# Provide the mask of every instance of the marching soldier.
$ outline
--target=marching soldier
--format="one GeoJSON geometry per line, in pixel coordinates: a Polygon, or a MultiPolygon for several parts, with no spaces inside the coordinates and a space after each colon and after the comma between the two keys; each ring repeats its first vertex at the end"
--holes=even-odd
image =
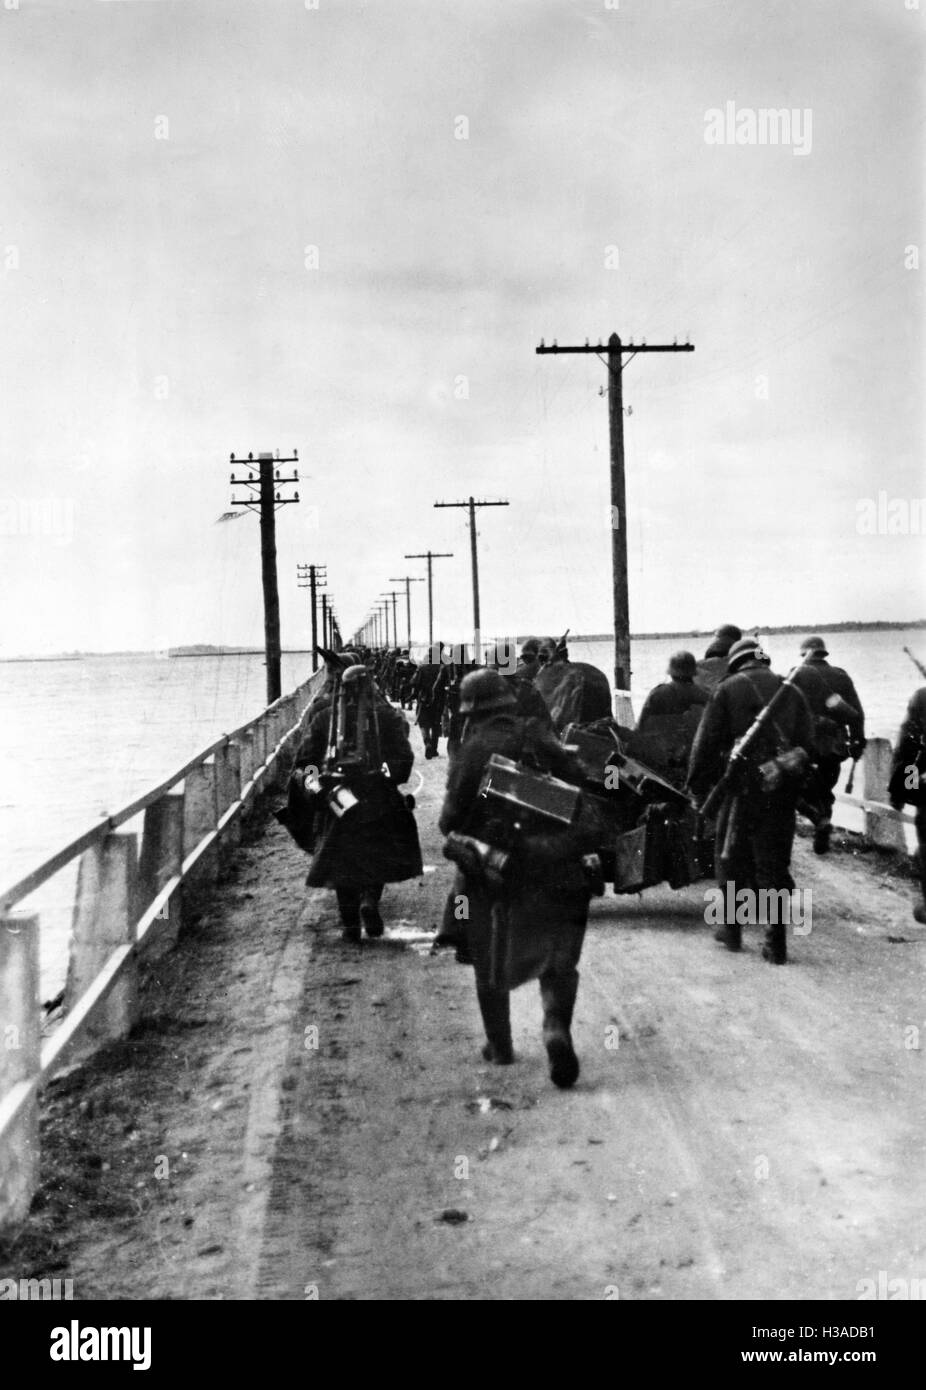
{"type": "Polygon", "coordinates": [[[517,670],[523,678],[533,681],[540,668],[538,657],[540,642],[536,637],[527,637],[521,645],[517,670]]]}
{"type": "Polygon", "coordinates": [[[800,647],[802,662],[794,674],[794,683],[804,694],[814,719],[814,769],[805,788],[806,799],[820,817],[815,822],[813,850],[822,855],[828,851],[832,829],[832,810],[835,802],[834,789],[839,778],[841,763],[850,755],[855,762],[860,758],[866,745],[863,709],[852,680],[843,668],[831,666],[827,660],[828,653],[823,637],[815,635],[804,638],[800,647]]]}
{"type": "Polygon", "coordinates": [[[411,692],[416,704],[416,717],[424,742],[426,759],[437,757],[444,697],[443,688],[437,689],[443,668],[440,658],[441,647],[438,641],[428,654],[428,660],[417,667],[411,682],[411,692]]]}
{"type": "Polygon", "coordinates": [[[450,660],[442,665],[441,672],[435,685],[435,691],[447,716],[447,757],[453,757],[459,748],[465,716],[460,707],[462,683],[466,676],[478,669],[475,662],[468,660],[466,645],[461,645],[449,651],[450,660]]]}
{"type": "Polygon", "coordinates": [[[655,687],[646,698],[633,734],[634,742],[639,749],[638,756],[679,786],[684,784],[693,739],[703,710],[710,698],[708,692],[695,682],[696,662],[694,655],[686,650],[672,654],[668,664],[668,680],[655,687]],[[646,746],[640,746],[640,738],[646,739],[646,746]]]}
{"type": "Polygon", "coordinates": [[[384,925],[379,906],[385,884],[419,876],[422,870],[416,825],[408,802],[397,787],[408,780],[414,762],[406,722],[376,688],[367,667],[357,664],[343,672],[328,703],[319,706],[311,718],[294,763],[287,811],[278,815],[302,848],[314,855],[306,882],[309,886],[335,888],[345,942],[360,942],[362,926],[369,938],[383,936],[384,925]]]}
{"type": "MultiPolygon", "coordinates": [[[[473,853],[453,855],[463,872],[457,878],[467,910],[465,922],[466,946],[475,969],[477,996],[486,1034],[485,1059],[504,1066],[514,1060],[510,1022],[510,990],[532,978],[539,978],[543,1015],[543,1036],[554,1085],[564,1088],[574,1085],[580,1071],[570,1032],[579,978],[577,969],[586,925],[590,892],[581,869],[582,845],[566,830],[533,843],[529,839],[514,853],[502,879],[473,853]]],[[[482,669],[463,678],[460,710],[466,717],[465,737],[451,766],[439,827],[449,837],[446,853],[454,842],[469,848],[505,838],[482,814],[485,802],[478,794],[483,773],[492,754],[533,765],[577,786],[583,778],[577,763],[540,723],[516,716],[514,695],[498,672],[482,669]]]]}
{"type": "Polygon", "coordinates": [[[537,654],[537,662],[538,668],[542,668],[548,664],[553,660],[557,651],[558,641],[555,637],[549,636],[538,639],[537,654]]]}
{"type": "Polygon", "coordinates": [[[915,807],[915,826],[917,838],[917,865],[923,904],[913,906],[913,916],[918,923],[926,924],[926,685],[916,690],[910,700],[894,751],[889,790],[890,803],[898,810],[908,804],[915,807]]]}
{"type": "Polygon", "coordinates": [[[731,647],[742,638],[742,633],[738,625],[726,624],[718,628],[701,661],[697,663],[697,683],[711,693],[728,673],[727,660],[731,647]]]}
{"type": "Polygon", "coordinates": [[[552,731],[553,725],[549,709],[544,699],[534,687],[531,677],[525,674],[520,662],[511,670],[513,652],[508,643],[499,641],[487,659],[487,666],[498,671],[515,697],[515,714],[520,717],[537,719],[541,724],[552,731]]]}
{"type": "Polygon", "coordinates": [[[412,704],[411,684],[417,667],[415,662],[410,656],[409,649],[402,649],[395,668],[395,685],[393,698],[399,701],[400,708],[405,709],[407,704],[412,704]]]}
{"type": "Polygon", "coordinates": [[[678,719],[692,708],[699,708],[707,704],[710,698],[709,694],[694,681],[697,665],[693,653],[679,650],[670,657],[667,673],[670,679],[655,687],[646,698],[636,727],[638,732],[645,733],[648,722],[663,719],[678,719]]]}
{"type": "MultiPolygon", "coordinates": [[[[687,784],[696,801],[702,802],[710,789],[720,782],[721,799],[716,828],[715,871],[725,902],[736,898],[737,889],[790,891],[794,888],[790,865],[801,773],[813,748],[813,723],[804,695],[769,669],[769,660],[755,639],[745,638],[734,643],[728,654],[728,673],[706,707],[691,752],[687,784]],[[748,752],[735,746],[748,738],[748,752]],[[803,750],[803,754],[789,759],[792,750],[803,750]]],[[[768,924],[762,957],[776,965],[787,963],[785,924],[780,921],[768,924]]],[[[732,952],[742,949],[742,924],[728,920],[714,936],[732,952]]],[[[704,805],[705,811],[714,799],[713,793],[704,805]]]]}

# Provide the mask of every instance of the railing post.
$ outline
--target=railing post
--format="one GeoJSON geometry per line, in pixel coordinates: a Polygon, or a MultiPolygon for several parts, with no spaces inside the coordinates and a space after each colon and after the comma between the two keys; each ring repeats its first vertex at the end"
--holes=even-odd
{"type": "MultiPolygon", "coordinates": [[[[116,949],[135,943],[135,909],[137,893],[136,836],[128,834],[112,833],[83,853],[80,859],[65,996],[65,1010],[73,1007],[96,978],[116,949]]],[[[137,966],[131,959],[125,965],[118,980],[95,1011],[82,1038],[79,1056],[85,1057],[103,1042],[125,1037],[134,1024],[137,1008],[137,966]]]]}
{"type": "MultiPolygon", "coordinates": [[[[241,757],[239,748],[234,742],[230,742],[215,754],[215,760],[218,815],[220,819],[240,797],[241,781],[241,757]]],[[[240,817],[236,816],[222,831],[220,849],[220,858],[224,864],[241,841],[241,828],[240,817]]]]}
{"type": "MultiPolygon", "coordinates": [[[[274,728],[273,732],[274,746],[279,745],[288,733],[293,721],[293,704],[292,697],[284,697],[274,715],[274,728]]],[[[287,743],[282,753],[278,755],[274,763],[268,783],[273,787],[280,788],[288,774],[290,761],[288,753],[291,744],[287,743]]]]}
{"type": "MultiPolygon", "coordinates": [[[[4,1101],[13,1101],[13,1089],[37,1079],[40,1068],[39,939],[39,918],[34,914],[11,912],[0,917],[0,1124],[3,1118],[4,1101]]],[[[39,1179],[39,1118],[38,1089],[36,1085],[32,1094],[19,1107],[15,1117],[4,1124],[0,1136],[0,1229],[20,1221],[26,1216],[39,1179]]]]}
{"type": "MultiPolygon", "coordinates": [[[[863,797],[865,801],[887,803],[892,754],[891,742],[885,738],[873,738],[868,740],[863,756],[863,797]]],[[[866,811],[864,815],[865,835],[873,844],[879,847],[907,851],[904,827],[900,822],[884,817],[876,811],[866,811]]]]}
{"type": "Polygon", "coordinates": [[[236,741],[239,746],[241,790],[251,781],[257,762],[257,756],[255,744],[255,737],[253,729],[248,729],[237,735],[236,741]]]}
{"type": "MultiPolygon", "coordinates": [[[[168,792],[147,808],[144,815],[138,878],[138,908],[135,914],[136,921],[170,879],[180,875],[183,856],[184,797],[182,793],[168,792]]],[[[171,949],[177,942],[181,917],[181,889],[177,888],[165,908],[162,920],[156,932],[150,931],[145,938],[145,951],[149,951],[156,941],[158,953],[171,949]]]]}
{"type": "Polygon", "coordinates": [[[254,752],[254,767],[252,776],[257,774],[264,764],[266,757],[267,740],[266,715],[259,718],[252,728],[254,752]]]}
{"type": "MultiPolygon", "coordinates": [[[[183,856],[185,861],[197,846],[217,825],[216,800],[216,767],[211,759],[198,764],[187,773],[184,784],[183,856]]],[[[193,871],[197,877],[213,880],[217,874],[217,854],[210,849],[197,862],[193,871]]]]}

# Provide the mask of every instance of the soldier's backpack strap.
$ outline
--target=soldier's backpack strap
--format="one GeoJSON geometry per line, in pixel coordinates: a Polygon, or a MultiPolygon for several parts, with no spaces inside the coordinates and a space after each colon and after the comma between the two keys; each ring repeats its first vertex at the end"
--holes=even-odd
{"type": "MultiPolygon", "coordinates": [[[[771,722],[783,747],[780,751],[786,751],[791,748],[792,742],[782,729],[774,714],[771,717],[771,722]]],[[[777,692],[773,692],[771,696],[767,699],[763,697],[762,693],[748,674],[748,672],[743,672],[760,701],[760,711],[766,707],[777,692]]]]}

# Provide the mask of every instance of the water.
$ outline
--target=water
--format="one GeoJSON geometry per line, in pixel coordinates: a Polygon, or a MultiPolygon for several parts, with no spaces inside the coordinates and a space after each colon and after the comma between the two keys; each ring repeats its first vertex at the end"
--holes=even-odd
{"type": "MultiPolygon", "coordinates": [[[[265,705],[265,671],[260,655],[199,658],[103,657],[61,662],[1,663],[0,673],[4,718],[0,726],[0,760],[4,769],[0,811],[0,886],[11,884],[85,829],[139,796],[217,738],[257,715],[265,705]]],[[[832,661],[849,669],[866,710],[869,734],[894,738],[910,694],[923,681],[902,649],[905,644],[926,659],[926,635],[920,630],[835,634],[830,644],[832,661]]],[[[63,980],[76,866],[59,874],[24,905],[42,914],[42,998],[56,994],[63,980]]],[[[635,641],[631,647],[635,709],[651,686],[663,679],[669,654],[685,646],[701,656],[707,639],[658,638],[635,641]]],[[[768,635],[763,638],[775,669],[784,673],[797,658],[798,634],[768,635]]],[[[571,658],[592,662],[610,675],[612,644],[570,640],[571,658]]],[[[290,691],[310,674],[308,655],[283,658],[283,688],[290,691]]]]}
{"type": "MultiPolygon", "coordinates": [[[[265,706],[265,666],[260,654],[221,657],[163,658],[152,656],[94,657],[82,660],[0,663],[0,698],[5,717],[0,722],[0,765],[5,769],[0,799],[0,887],[11,885],[80,833],[135,799],[215,740],[257,716],[265,706]]],[[[52,997],[63,985],[77,862],[20,904],[41,916],[41,997],[52,997]]],[[[308,655],[283,656],[281,680],[286,693],[311,674],[308,655]]]]}

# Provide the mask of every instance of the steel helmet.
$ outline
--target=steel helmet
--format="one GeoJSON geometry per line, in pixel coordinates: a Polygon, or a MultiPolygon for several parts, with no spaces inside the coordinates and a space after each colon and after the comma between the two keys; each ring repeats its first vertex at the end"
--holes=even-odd
{"type": "Polygon", "coordinates": [[[460,713],[466,714],[479,713],[510,708],[516,704],[516,698],[504,679],[496,671],[489,669],[482,669],[466,675],[460,685],[460,713]]]}
{"type": "Polygon", "coordinates": [[[731,647],[728,656],[728,669],[732,674],[748,661],[754,660],[764,664],[771,664],[757,639],[747,637],[739,640],[731,647]]]}
{"type": "Polygon", "coordinates": [[[696,661],[693,654],[684,650],[676,652],[670,657],[667,670],[669,675],[678,679],[693,679],[696,672],[696,661]]]}

